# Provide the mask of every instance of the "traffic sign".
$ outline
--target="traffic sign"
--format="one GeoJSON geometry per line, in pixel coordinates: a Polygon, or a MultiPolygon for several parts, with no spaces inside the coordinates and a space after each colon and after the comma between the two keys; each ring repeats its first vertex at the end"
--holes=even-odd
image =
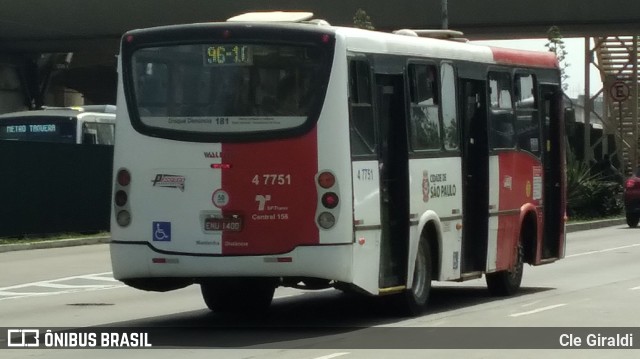
{"type": "Polygon", "coordinates": [[[613,82],[609,88],[609,95],[611,99],[618,102],[622,102],[627,100],[629,96],[630,92],[629,86],[623,81],[620,80],[613,82]]]}

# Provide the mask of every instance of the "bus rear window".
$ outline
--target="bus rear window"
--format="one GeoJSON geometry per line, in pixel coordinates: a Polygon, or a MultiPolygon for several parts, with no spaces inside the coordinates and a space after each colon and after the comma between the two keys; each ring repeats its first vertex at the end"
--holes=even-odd
{"type": "MultiPolygon", "coordinates": [[[[136,110],[140,122],[146,127],[185,133],[237,134],[275,131],[303,126],[310,119],[311,113],[319,111],[315,98],[324,98],[327,70],[323,64],[326,60],[320,48],[314,46],[272,45],[255,45],[239,43],[220,44],[196,44],[142,48],[135,51],[131,59],[131,71],[136,110]]],[[[132,113],[133,122],[136,116],[132,113]]]]}

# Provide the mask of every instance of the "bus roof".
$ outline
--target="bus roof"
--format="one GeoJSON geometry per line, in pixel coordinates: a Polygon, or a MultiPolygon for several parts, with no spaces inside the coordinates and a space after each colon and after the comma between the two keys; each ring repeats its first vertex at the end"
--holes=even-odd
{"type": "MultiPolygon", "coordinates": [[[[428,41],[429,49],[424,49],[416,55],[424,55],[424,50],[428,50],[429,54],[436,47],[443,55],[436,57],[455,58],[457,54],[468,60],[470,55],[474,61],[492,62],[505,65],[517,65],[548,68],[559,68],[556,55],[548,52],[519,50],[494,47],[487,47],[491,53],[491,57],[486,57],[486,51],[479,51],[479,48],[470,46],[483,46],[468,44],[461,46],[454,46],[449,44],[428,41]]],[[[262,22],[301,23],[311,25],[332,26],[324,20],[313,20],[313,12],[265,11],[263,12],[251,12],[238,15],[228,19],[227,22],[262,22]]],[[[397,35],[447,40],[467,43],[462,32],[448,29],[402,29],[394,32],[391,36],[387,38],[388,33],[376,32],[370,36],[388,44],[384,49],[394,51],[393,45],[398,41],[397,35]],[[385,34],[385,38],[380,38],[381,34],[385,34]]],[[[371,31],[352,28],[335,27],[337,33],[344,32],[347,36],[352,38],[351,44],[358,43],[358,39],[367,38],[363,34],[371,31]]],[[[400,49],[403,54],[410,49],[405,45],[400,49]]],[[[420,40],[414,39],[418,45],[420,40]]]]}
{"type": "Polygon", "coordinates": [[[315,29],[319,31],[333,33],[344,39],[348,51],[356,51],[433,57],[447,59],[472,61],[491,64],[559,69],[557,59],[553,53],[544,51],[534,51],[499,48],[465,42],[456,36],[459,32],[448,30],[400,30],[397,34],[356,28],[332,26],[323,21],[308,20],[308,13],[293,13],[306,20],[296,21],[287,21],[286,17],[279,13],[269,13],[274,17],[255,21],[257,14],[243,15],[232,21],[215,23],[201,23],[172,25],[132,30],[126,33],[123,37],[149,32],[177,31],[181,29],[215,27],[263,27],[289,29],[315,29]],[[448,39],[440,39],[420,36],[426,34],[438,34],[448,39]],[[419,36],[406,36],[412,33],[418,34],[419,36]]]}
{"type": "MultiPolygon", "coordinates": [[[[494,47],[461,41],[456,41],[456,37],[444,38],[413,36],[407,31],[402,31],[397,34],[378,32],[360,29],[343,27],[336,27],[335,31],[345,37],[348,49],[356,51],[370,51],[380,53],[408,54],[419,56],[432,56],[438,58],[466,60],[503,65],[545,68],[558,68],[557,58],[552,52],[522,50],[494,47]]],[[[411,30],[417,33],[432,33],[434,30],[411,30]]]]}

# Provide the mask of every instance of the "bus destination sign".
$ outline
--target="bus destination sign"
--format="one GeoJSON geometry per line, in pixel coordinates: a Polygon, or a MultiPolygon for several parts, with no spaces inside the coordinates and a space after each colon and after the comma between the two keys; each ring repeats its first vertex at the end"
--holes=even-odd
{"type": "Polygon", "coordinates": [[[252,56],[250,47],[246,45],[216,45],[206,47],[205,56],[205,63],[208,65],[252,65],[252,56]]]}

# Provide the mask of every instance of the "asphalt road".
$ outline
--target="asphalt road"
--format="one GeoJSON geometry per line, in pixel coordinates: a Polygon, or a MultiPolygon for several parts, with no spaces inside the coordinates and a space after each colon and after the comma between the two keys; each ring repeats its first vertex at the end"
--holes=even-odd
{"type": "MultiPolygon", "coordinates": [[[[57,327],[137,327],[152,328],[171,327],[164,334],[176,349],[148,350],[114,350],[8,349],[0,350],[1,358],[110,358],[117,355],[136,358],[165,358],[188,355],[193,358],[308,358],[312,359],[351,358],[538,358],[542,356],[553,358],[637,358],[638,350],[597,350],[587,349],[521,350],[489,349],[447,350],[417,349],[428,345],[425,338],[443,335],[433,328],[461,328],[449,335],[463,347],[472,343],[495,340],[495,336],[504,337],[506,348],[526,337],[532,348],[544,344],[549,329],[528,330],[537,327],[558,327],[560,331],[581,336],[583,331],[601,331],[606,327],[619,327],[621,336],[631,328],[639,331],[640,313],[637,309],[640,296],[640,230],[620,225],[568,234],[567,257],[556,263],[539,267],[526,267],[521,292],[514,297],[498,298],[489,296],[483,279],[460,283],[434,283],[429,312],[418,318],[402,318],[390,309],[389,300],[384,298],[361,298],[334,291],[308,292],[290,289],[278,289],[271,312],[261,317],[229,317],[212,314],[204,307],[197,285],[167,293],[148,293],[125,287],[111,278],[108,246],[104,244],[0,253],[0,320],[2,328],[57,327]],[[198,349],[205,345],[217,348],[212,350],[198,349]],[[490,327],[509,327],[508,332],[490,327]],[[273,328],[289,328],[281,331],[273,328]]],[[[636,333],[634,348],[640,348],[640,334],[636,333]]]]}

